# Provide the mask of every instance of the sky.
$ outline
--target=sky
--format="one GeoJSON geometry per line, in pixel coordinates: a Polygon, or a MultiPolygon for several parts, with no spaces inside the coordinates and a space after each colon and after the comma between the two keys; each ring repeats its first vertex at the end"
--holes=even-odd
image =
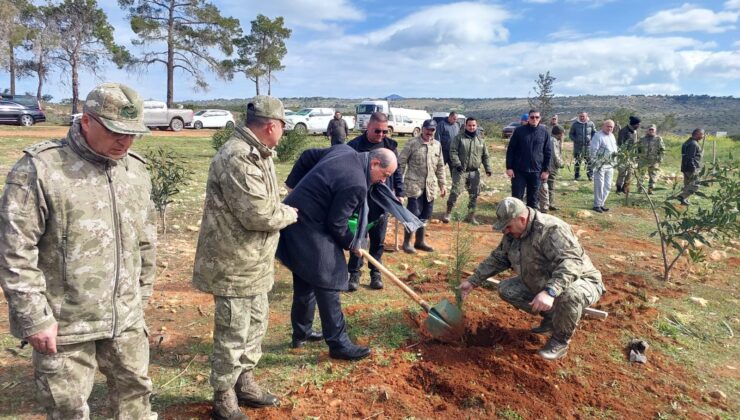
{"type": "MultiPolygon", "coordinates": [[[[556,78],[554,92],[557,96],[659,94],[699,94],[740,97],[740,0],[695,1],[591,0],[450,1],[392,0],[211,0],[225,16],[237,17],[246,32],[258,13],[273,18],[283,15],[286,26],[294,31],[287,43],[288,53],[284,60],[285,70],[276,74],[272,94],[281,97],[304,97],[379,98],[394,94],[409,97],[495,98],[533,96],[534,79],[547,71],[556,78]]],[[[103,81],[123,82],[135,88],[147,99],[165,99],[166,75],[163,64],[139,73],[117,69],[112,64],[96,76],[86,73],[81,75],[81,96],[103,81]]],[[[254,84],[239,74],[229,82],[209,73],[209,90],[197,90],[187,74],[175,73],[175,101],[224,98],[248,98],[255,94],[254,84]]],[[[115,28],[115,40],[136,53],[131,41],[136,38],[116,0],[97,0],[115,28]]],[[[68,74],[52,74],[46,91],[57,100],[72,97],[68,74]]],[[[35,92],[35,79],[17,81],[17,92],[35,92]]],[[[0,86],[7,84],[7,73],[0,73],[0,86]]]]}

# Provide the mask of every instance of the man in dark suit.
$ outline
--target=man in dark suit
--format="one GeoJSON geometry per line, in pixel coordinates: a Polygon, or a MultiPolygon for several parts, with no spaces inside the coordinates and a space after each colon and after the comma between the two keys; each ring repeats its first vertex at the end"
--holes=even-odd
{"type": "Polygon", "coordinates": [[[296,348],[304,346],[307,341],[321,340],[322,334],[312,330],[315,309],[318,304],[323,336],[330,349],[330,357],[339,359],[354,360],[362,359],[370,354],[370,348],[353,344],[347,334],[339,296],[339,292],[348,288],[347,267],[343,250],[349,249],[355,236],[348,228],[348,220],[353,213],[363,206],[370,184],[383,182],[397,170],[396,156],[392,151],[382,148],[366,153],[357,153],[347,145],[336,145],[328,149],[312,149],[304,152],[294,166],[286,181],[286,186],[292,189],[283,203],[298,209],[298,222],[282,230],[276,256],[293,272],[293,302],[291,310],[292,333],[292,346],[296,348]]]}
{"type": "MultiPolygon", "coordinates": [[[[368,123],[366,132],[346,144],[359,152],[366,152],[383,148],[391,150],[397,158],[397,151],[398,143],[386,136],[389,132],[387,115],[376,111],[371,116],[368,123]]],[[[368,253],[380,262],[384,251],[384,244],[387,227],[387,220],[384,209],[371,200],[369,206],[369,221],[376,221],[375,226],[368,231],[370,241],[368,253]]],[[[357,291],[361,274],[360,270],[363,264],[363,258],[351,254],[348,265],[349,276],[349,291],[357,291]]],[[[405,197],[402,174],[397,170],[384,182],[398,198],[405,197]]],[[[369,264],[370,274],[370,289],[382,289],[383,285],[380,271],[375,267],[369,264]]]]}

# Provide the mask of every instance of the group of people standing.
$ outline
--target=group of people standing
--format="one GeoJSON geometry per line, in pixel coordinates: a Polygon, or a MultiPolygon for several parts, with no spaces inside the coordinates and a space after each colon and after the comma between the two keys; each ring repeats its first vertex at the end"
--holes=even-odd
{"type": "MultiPolygon", "coordinates": [[[[371,355],[371,349],[351,342],[341,308],[340,291],[358,289],[361,254],[369,236],[369,251],[377,260],[382,256],[388,207],[406,202],[408,210],[424,223],[430,219],[435,197],[448,195],[444,165],[451,167],[452,183],[443,220],[447,221],[463,187],[471,194],[466,219],[474,224],[481,164],[487,176],[492,174],[487,148],[473,117],[459,129],[454,112],[441,125],[427,119],[419,136],[409,141],[399,155],[397,143],[388,137],[388,119],[383,113],[372,114],[366,132],[344,145],[340,134],[331,148],[306,150],[297,160],[287,178],[288,195],[282,200],[272,155],[284,133],[285,115],[281,100],[258,95],[247,103],[245,120],[211,160],[192,280],[194,287],[214,297],[214,324],[210,382],[213,389],[213,419],[246,420],[240,405],[259,408],[279,405],[281,399],[260,387],[253,373],[262,355],[261,344],[268,328],[269,292],[273,288],[276,256],[293,274],[292,348],[324,340],[333,359],[358,360],[371,355]],[[312,326],[318,308],[321,330],[312,326]],[[356,229],[350,229],[349,219],[357,216],[356,229]]],[[[143,103],[133,88],[109,82],[96,87],[86,98],[81,119],[73,124],[66,138],[29,147],[7,176],[0,206],[0,283],[7,299],[12,334],[32,345],[35,384],[49,418],[89,419],[88,400],[97,367],[106,377],[114,418],[157,419],[149,400],[153,387],[148,375],[149,345],[144,311],[152,294],[156,262],[156,216],[150,196],[152,187],[144,159],[129,149],[137,137],[149,132],[143,122],[143,103]]],[[[495,228],[505,234],[501,243],[461,287],[463,298],[490,276],[511,267],[518,275],[500,286],[500,297],[521,309],[542,316],[542,323],[532,331],[552,335],[539,355],[548,360],[563,358],[584,308],[596,302],[605,290],[600,276],[565,222],[537,210],[539,188],[549,188],[549,210],[555,209],[553,197],[555,170],[562,165],[560,149],[564,131],[555,123],[551,134],[539,123],[540,112],[530,110],[527,125],[515,130],[507,152],[506,169],[512,181],[512,195],[497,206],[495,228]]],[[[590,133],[587,116],[576,132],[589,142],[595,179],[611,179],[603,170],[617,149],[608,120],[600,133],[590,133]]],[[[695,178],[701,154],[697,141],[704,132],[695,133],[684,147],[684,156],[692,156],[681,169],[695,178]]],[[[404,252],[431,251],[422,225],[411,246],[412,231],[404,234],[404,252]]],[[[370,288],[383,288],[380,273],[372,267],[370,288]]]]}

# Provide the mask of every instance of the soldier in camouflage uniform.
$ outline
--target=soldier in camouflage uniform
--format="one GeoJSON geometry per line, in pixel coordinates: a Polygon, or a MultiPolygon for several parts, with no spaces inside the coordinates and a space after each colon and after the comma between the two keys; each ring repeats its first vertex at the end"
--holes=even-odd
{"type": "Polygon", "coordinates": [[[552,333],[551,337],[538,354],[548,360],[560,359],[566,355],[569,343],[585,308],[597,302],[604,291],[600,272],[594,267],[568,224],[557,218],[527,207],[521,200],[509,196],[498,204],[496,212],[497,220],[492,227],[504,233],[501,243],[476,269],[473,275],[460,285],[463,299],[476,287],[484,284],[487,278],[510,268],[518,275],[499,284],[499,294],[503,300],[524,311],[543,316],[542,323],[531,331],[541,334],[552,333]]]}
{"type": "Polygon", "coordinates": [[[195,259],[193,283],[197,289],[214,295],[215,308],[214,321],[214,338],[210,382],[214,389],[213,417],[219,419],[247,419],[237,405],[241,403],[255,408],[280,405],[278,398],[260,388],[253,377],[253,371],[261,356],[261,343],[268,326],[268,293],[274,284],[274,258],[279,238],[279,230],[297,221],[296,209],[281,203],[273,159],[273,150],[282,135],[285,122],[282,101],[268,96],[257,96],[247,105],[246,126],[236,127],[234,134],[221,148],[211,162],[207,183],[205,203],[195,259]]]}
{"type": "Polygon", "coordinates": [[[417,230],[414,248],[410,243],[412,232],[404,232],[403,250],[407,253],[415,253],[415,249],[430,252],[434,249],[425,243],[425,227],[432,214],[434,201],[438,193],[443,197],[446,195],[446,179],[443,152],[440,142],[433,137],[437,127],[436,123],[432,118],[424,121],[421,134],[408,142],[402,151],[398,159],[400,172],[403,176],[403,181],[408,199],[407,209],[424,222],[425,226],[417,230]]]}
{"type": "MultiPolygon", "coordinates": [[[[564,129],[560,126],[556,124],[552,129],[551,143],[552,145],[552,155],[549,163],[548,174],[548,178],[546,182],[542,182],[538,194],[538,202],[540,211],[544,213],[548,213],[548,211],[556,211],[560,209],[555,206],[555,183],[559,169],[564,166],[562,158],[562,142],[564,138],[564,129]]],[[[558,117],[552,117],[556,119],[558,117]]]]}
{"type": "MultiPolygon", "coordinates": [[[[621,149],[625,149],[637,147],[639,138],[638,131],[641,121],[640,117],[630,116],[628,125],[618,130],[616,139],[618,148],[621,149]]],[[[620,163],[618,166],[618,173],[616,181],[616,192],[619,193],[629,191],[629,186],[631,182],[632,175],[630,167],[620,163]]]]}
{"type": "Polygon", "coordinates": [[[656,125],[652,124],[649,127],[645,136],[641,138],[638,147],[638,167],[641,174],[643,170],[647,171],[649,180],[648,185],[648,194],[652,194],[656,179],[659,172],[659,166],[663,159],[665,148],[662,138],[656,134],[656,125]]]}
{"type": "Polygon", "coordinates": [[[0,282],[8,302],[11,334],[29,342],[33,348],[34,375],[39,399],[50,419],[88,419],[90,415],[87,400],[93,387],[96,364],[106,377],[113,416],[117,419],[156,419],[150,408],[151,381],[148,376],[149,349],[143,310],[151,294],[155,275],[156,215],[150,198],[151,184],[144,160],[129,150],[136,136],[149,132],[143,123],[143,104],[135,91],[123,85],[107,83],[97,87],[87,96],[81,119],[73,124],[65,139],[50,141],[30,147],[8,174],[0,206],[0,282]]]}
{"type": "Polygon", "coordinates": [[[466,119],[465,127],[452,141],[450,148],[450,168],[452,179],[452,187],[448,198],[446,214],[440,219],[445,223],[449,223],[452,210],[462,189],[466,187],[469,194],[468,213],[465,220],[474,225],[478,224],[475,215],[478,196],[480,192],[480,167],[482,163],[488,177],[492,176],[492,169],[490,165],[488,151],[483,137],[477,127],[477,122],[475,118],[470,117],[466,119]]]}

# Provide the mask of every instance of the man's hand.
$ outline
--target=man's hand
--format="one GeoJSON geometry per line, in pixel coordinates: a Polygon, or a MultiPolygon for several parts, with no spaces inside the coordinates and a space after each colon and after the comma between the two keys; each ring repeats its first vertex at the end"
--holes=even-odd
{"type": "Polygon", "coordinates": [[[492,176],[492,172],[491,171],[487,171],[485,172],[487,177],[491,177],[492,176]]]}
{"type": "Polygon", "coordinates": [[[350,252],[352,252],[355,256],[360,257],[362,257],[362,253],[361,253],[359,248],[355,248],[357,249],[351,249],[350,252]]]}
{"type": "Polygon", "coordinates": [[[549,176],[549,172],[547,171],[543,171],[542,173],[541,171],[540,179],[543,181],[547,181],[549,176]]]}
{"type": "Polygon", "coordinates": [[[37,352],[44,354],[52,355],[57,353],[56,343],[56,339],[58,331],[58,324],[55,322],[52,326],[46,329],[28,337],[25,338],[37,352]]]}
{"type": "Polygon", "coordinates": [[[461,294],[461,298],[464,300],[472,291],[475,287],[475,286],[467,280],[463,282],[456,288],[460,290],[461,294]]]}
{"type": "Polygon", "coordinates": [[[549,311],[552,307],[554,300],[547,292],[543,290],[535,296],[535,298],[528,304],[532,307],[532,311],[536,313],[549,311]]]}
{"type": "Polygon", "coordinates": [[[441,187],[440,190],[440,195],[441,197],[445,197],[447,192],[447,191],[445,187],[441,187]]]}
{"type": "Polygon", "coordinates": [[[506,176],[510,178],[514,178],[515,177],[514,172],[512,169],[507,169],[506,172],[506,176]]]}

